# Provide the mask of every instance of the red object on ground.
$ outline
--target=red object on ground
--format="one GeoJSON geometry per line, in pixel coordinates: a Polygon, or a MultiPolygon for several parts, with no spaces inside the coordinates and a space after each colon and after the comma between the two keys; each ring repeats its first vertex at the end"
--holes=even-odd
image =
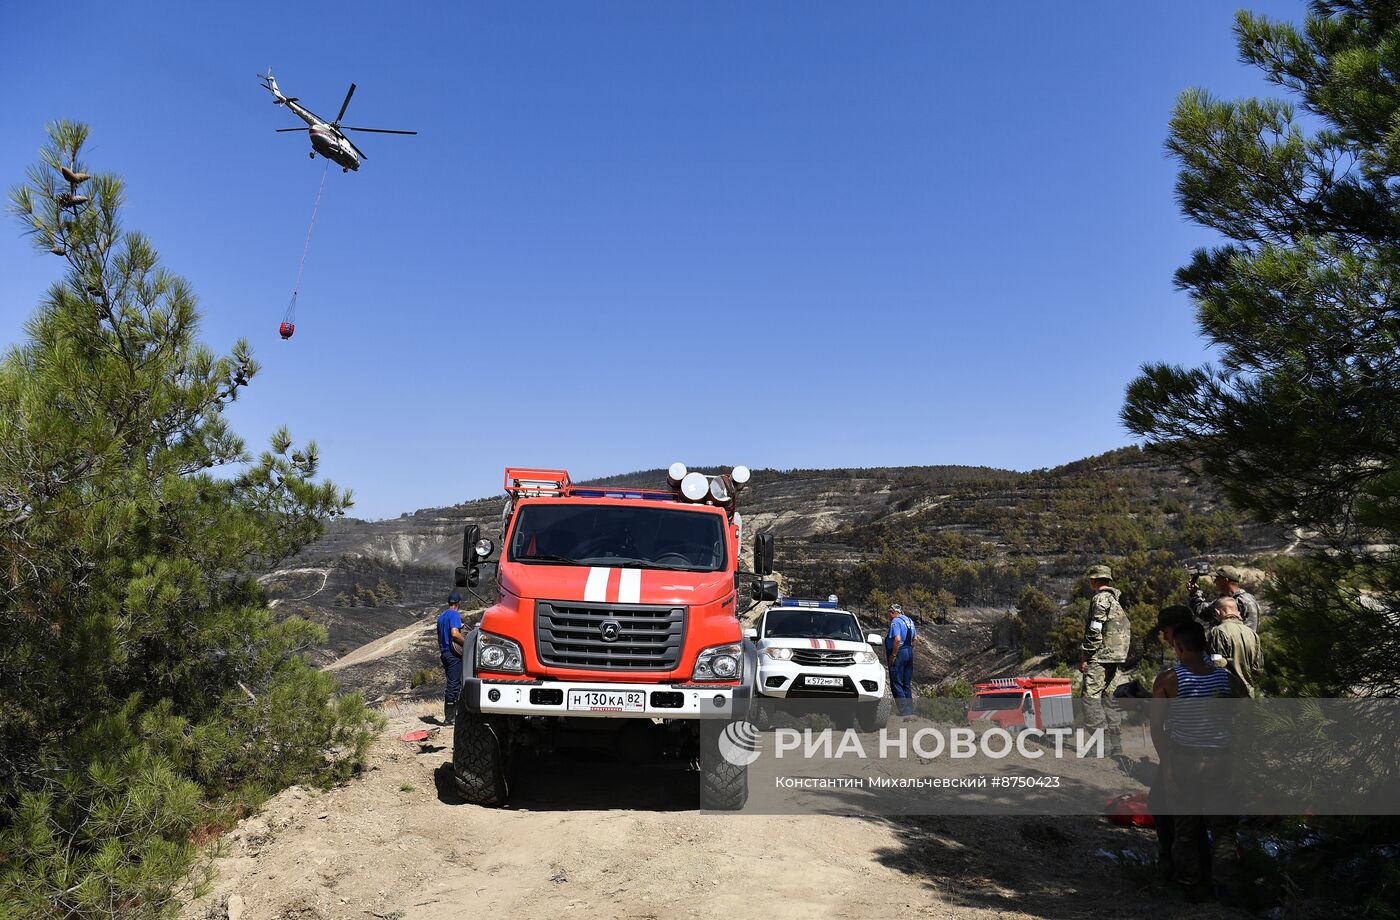
{"type": "Polygon", "coordinates": [[[1106,801],[1109,820],[1116,825],[1126,827],[1155,828],[1155,818],[1149,811],[1145,793],[1131,795],[1125,794],[1106,801]]]}
{"type": "Polygon", "coordinates": [[[282,339],[285,340],[289,339],[293,336],[295,329],[295,325],[290,322],[282,322],[279,327],[279,333],[282,339]]]}
{"type": "Polygon", "coordinates": [[[406,743],[412,743],[422,741],[427,739],[434,733],[430,730],[426,729],[420,729],[407,732],[401,735],[401,740],[406,743]]]}

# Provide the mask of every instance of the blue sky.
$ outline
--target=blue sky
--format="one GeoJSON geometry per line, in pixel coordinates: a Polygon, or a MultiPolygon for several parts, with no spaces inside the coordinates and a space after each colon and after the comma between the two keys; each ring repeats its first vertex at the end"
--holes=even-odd
{"type": "MultiPolygon", "coordinates": [[[[1125,385],[1146,360],[1198,363],[1209,358],[1171,272],[1211,237],[1179,216],[1163,141],[1175,96],[1196,84],[1228,97],[1272,91],[1234,57],[1231,4],[1200,0],[1167,4],[495,3],[67,4],[62,23],[40,4],[5,4],[0,29],[12,38],[0,60],[0,180],[12,186],[35,156],[46,120],[68,116],[93,125],[89,164],[128,180],[128,226],[144,231],[200,295],[204,338],[220,351],[246,335],[265,368],[230,416],[255,449],[280,423],[321,445],[326,475],[357,493],[357,516],[383,517],[496,492],[504,465],[564,465],[581,477],[687,461],[785,468],[960,463],[1029,469],[1057,464],[1130,442],[1117,417],[1125,385]],[[420,130],[418,137],[357,136],[369,158],[357,175],[331,172],[302,282],[296,338],[277,340],[323,162],[308,160],[306,135],[273,133],[298,124],[253,79],[271,64],[284,91],[332,117],[350,81],[359,83],[346,123],[420,130]]],[[[0,341],[14,342],[60,262],[33,250],[12,222],[0,238],[0,341]]],[[[1302,3],[1252,3],[1249,8],[1297,20],[1302,3]]]]}

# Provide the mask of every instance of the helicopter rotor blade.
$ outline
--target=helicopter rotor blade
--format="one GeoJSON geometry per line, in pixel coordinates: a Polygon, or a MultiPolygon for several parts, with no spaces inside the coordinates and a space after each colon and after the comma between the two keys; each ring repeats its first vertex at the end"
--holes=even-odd
{"type": "Polygon", "coordinates": [[[362,160],[367,160],[368,158],[366,154],[352,142],[349,138],[342,134],[339,136],[346,141],[349,145],[362,160]]]}
{"type": "Polygon", "coordinates": [[[411,135],[415,135],[419,132],[415,131],[388,129],[381,129],[341,126],[341,130],[355,131],[375,133],[411,135]]]}
{"type": "Polygon", "coordinates": [[[299,128],[292,128],[274,129],[276,133],[295,132],[301,132],[310,131],[309,127],[303,127],[299,128]]]}
{"type": "Polygon", "coordinates": [[[356,89],[356,84],[351,83],[334,123],[338,125],[339,121],[343,116],[356,89]]]}

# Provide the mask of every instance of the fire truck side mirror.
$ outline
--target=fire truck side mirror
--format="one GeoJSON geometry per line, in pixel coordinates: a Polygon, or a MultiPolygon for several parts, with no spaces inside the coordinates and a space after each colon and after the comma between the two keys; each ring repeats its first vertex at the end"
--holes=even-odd
{"type": "Polygon", "coordinates": [[[464,530],[461,565],[456,568],[454,580],[457,587],[476,587],[479,581],[479,570],[478,566],[479,558],[476,552],[476,547],[480,537],[480,526],[473,524],[467,524],[464,530]]]}
{"type": "Polygon", "coordinates": [[[761,576],[770,575],[773,571],[774,549],[774,536],[770,533],[760,533],[755,536],[754,545],[754,563],[755,573],[761,576]]]}
{"type": "Polygon", "coordinates": [[[779,587],[776,580],[755,578],[751,587],[751,595],[754,601],[776,601],[779,596],[779,587]]]}
{"type": "Polygon", "coordinates": [[[473,524],[467,524],[464,530],[462,549],[462,565],[470,567],[474,565],[476,561],[475,547],[480,537],[480,526],[473,524]]]}

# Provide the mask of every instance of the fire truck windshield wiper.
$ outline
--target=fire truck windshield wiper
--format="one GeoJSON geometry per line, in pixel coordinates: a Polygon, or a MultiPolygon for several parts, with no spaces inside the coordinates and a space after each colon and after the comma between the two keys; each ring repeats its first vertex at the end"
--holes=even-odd
{"type": "Polygon", "coordinates": [[[531,555],[516,556],[514,561],[521,562],[554,562],[572,565],[577,565],[582,564],[577,560],[563,556],[552,554],[533,554],[531,555]]]}
{"type": "Polygon", "coordinates": [[[618,568],[632,568],[666,570],[694,570],[693,566],[682,566],[659,564],[648,560],[635,558],[611,558],[596,563],[618,568]]]}

